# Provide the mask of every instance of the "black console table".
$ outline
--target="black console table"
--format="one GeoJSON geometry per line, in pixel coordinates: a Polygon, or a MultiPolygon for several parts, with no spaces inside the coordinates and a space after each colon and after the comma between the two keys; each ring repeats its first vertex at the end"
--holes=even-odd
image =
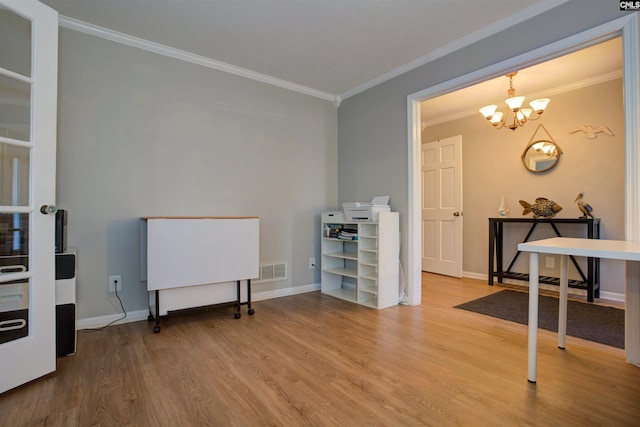
{"type": "MultiPolygon", "coordinates": [[[[559,219],[553,218],[489,218],[489,270],[488,281],[489,285],[493,285],[495,277],[501,284],[504,278],[527,281],[530,276],[526,273],[513,272],[512,269],[520,253],[518,250],[506,269],[504,269],[503,249],[504,223],[527,223],[532,225],[522,242],[527,242],[538,224],[549,224],[556,236],[562,237],[557,226],[563,224],[584,224],[586,228],[587,239],[600,239],[600,218],[563,218],[559,219]]],[[[586,276],[572,255],[571,260],[582,280],[569,280],[569,286],[575,288],[586,289],[588,301],[593,302],[594,298],[598,298],[600,289],[599,282],[599,258],[588,257],[587,262],[587,272],[586,276]]],[[[544,276],[539,276],[539,282],[554,285],[559,285],[559,278],[544,276]]]]}

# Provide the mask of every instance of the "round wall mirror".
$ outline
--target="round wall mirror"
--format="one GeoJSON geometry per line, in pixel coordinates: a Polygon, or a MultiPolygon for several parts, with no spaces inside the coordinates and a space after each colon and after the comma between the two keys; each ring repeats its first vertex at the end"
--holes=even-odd
{"type": "Polygon", "coordinates": [[[531,141],[525,149],[521,156],[524,166],[530,171],[536,173],[546,172],[554,168],[557,164],[562,151],[558,145],[554,141],[543,139],[531,141]]]}

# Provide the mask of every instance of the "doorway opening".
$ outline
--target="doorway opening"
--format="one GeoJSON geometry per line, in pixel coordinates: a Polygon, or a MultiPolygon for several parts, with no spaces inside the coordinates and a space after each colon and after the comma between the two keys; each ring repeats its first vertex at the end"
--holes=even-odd
{"type": "Polygon", "coordinates": [[[408,304],[421,304],[421,196],[420,173],[421,123],[420,102],[430,99],[501,76],[515,69],[522,69],[599,43],[620,36],[623,41],[623,76],[625,128],[624,142],[625,149],[625,240],[640,240],[640,224],[637,218],[640,211],[638,205],[639,197],[637,192],[640,176],[638,172],[639,161],[638,126],[636,118],[639,112],[638,101],[638,59],[637,18],[632,15],[611,22],[511,59],[412,94],[407,97],[408,117],[408,155],[409,187],[407,275],[408,304]]]}

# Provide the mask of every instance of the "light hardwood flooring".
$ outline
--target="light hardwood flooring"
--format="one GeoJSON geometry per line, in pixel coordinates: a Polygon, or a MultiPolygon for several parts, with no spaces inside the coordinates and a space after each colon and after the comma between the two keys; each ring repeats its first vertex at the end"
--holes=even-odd
{"type": "Polygon", "coordinates": [[[113,326],[99,332],[79,331],[77,354],[59,359],[56,373],[0,395],[0,426],[13,426],[353,426],[637,426],[640,422],[640,368],[625,363],[623,350],[568,337],[565,352],[556,347],[556,333],[539,330],[538,384],[527,383],[527,327],[453,308],[457,304],[501,290],[482,281],[423,274],[422,306],[397,306],[376,311],[314,292],[253,303],[255,315],[234,319],[232,307],[163,319],[161,334],[152,334],[152,323],[138,322],[113,326]]]}

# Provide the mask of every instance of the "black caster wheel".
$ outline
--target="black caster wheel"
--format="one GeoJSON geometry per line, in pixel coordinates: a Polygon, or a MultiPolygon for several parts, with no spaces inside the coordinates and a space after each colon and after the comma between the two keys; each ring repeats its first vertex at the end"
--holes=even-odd
{"type": "Polygon", "coordinates": [[[235,319],[239,319],[241,317],[241,313],[240,312],[236,312],[235,314],[234,312],[234,317],[235,319]]]}
{"type": "Polygon", "coordinates": [[[248,314],[251,315],[253,315],[255,312],[255,310],[251,308],[248,310],[248,314]]]}
{"type": "Polygon", "coordinates": [[[160,327],[159,325],[155,325],[153,329],[153,332],[156,333],[160,333],[160,327]]]}

